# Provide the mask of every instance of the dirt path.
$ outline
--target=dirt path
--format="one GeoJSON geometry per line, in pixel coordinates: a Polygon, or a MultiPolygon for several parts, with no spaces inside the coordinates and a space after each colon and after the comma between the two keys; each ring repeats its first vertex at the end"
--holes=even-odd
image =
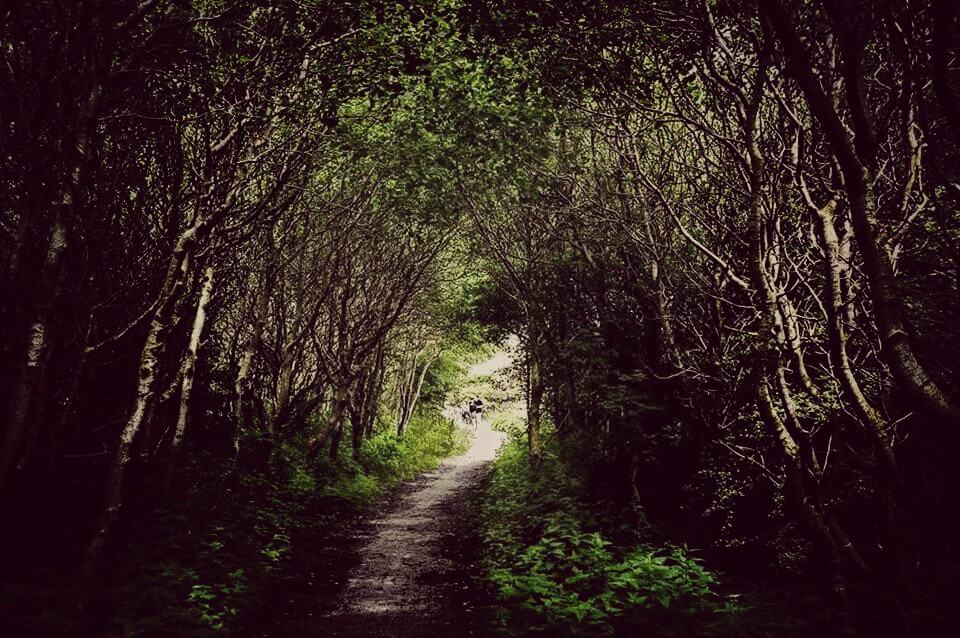
{"type": "Polygon", "coordinates": [[[272,628],[261,627],[254,636],[413,638],[480,635],[480,623],[472,612],[475,603],[470,562],[476,558],[475,538],[472,534],[474,495],[505,435],[480,424],[468,453],[449,460],[439,467],[399,486],[392,496],[345,537],[331,540],[320,552],[327,554],[328,571],[315,577],[325,583],[289,595],[281,612],[282,619],[272,628]]]}

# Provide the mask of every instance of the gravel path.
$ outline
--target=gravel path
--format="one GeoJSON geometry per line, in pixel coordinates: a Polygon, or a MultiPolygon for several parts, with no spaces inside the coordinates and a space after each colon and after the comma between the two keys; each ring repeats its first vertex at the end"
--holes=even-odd
{"type": "Polygon", "coordinates": [[[330,567],[302,592],[290,591],[273,627],[261,627],[254,635],[263,637],[360,638],[424,638],[481,635],[481,620],[473,612],[477,602],[473,587],[471,562],[477,557],[474,525],[476,492],[505,435],[480,424],[468,452],[398,487],[392,496],[345,537],[331,539],[327,547],[317,549],[330,567]]]}

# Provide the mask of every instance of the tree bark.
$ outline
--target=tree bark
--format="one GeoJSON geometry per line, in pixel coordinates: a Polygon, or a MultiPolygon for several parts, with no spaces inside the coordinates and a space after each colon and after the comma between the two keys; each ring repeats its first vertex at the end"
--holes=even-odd
{"type": "Polygon", "coordinates": [[[374,368],[371,379],[371,386],[367,396],[367,403],[364,410],[364,433],[365,439],[373,436],[378,409],[383,390],[384,380],[386,372],[386,367],[384,363],[385,351],[383,344],[377,349],[374,368]]]}
{"type": "Polygon", "coordinates": [[[293,349],[295,342],[291,341],[282,347],[281,361],[273,412],[267,419],[266,427],[268,436],[272,439],[278,427],[282,425],[287,419],[287,414],[290,407],[290,400],[292,389],[295,360],[293,356],[293,349]]]}
{"type": "Polygon", "coordinates": [[[778,315],[781,321],[784,343],[793,361],[799,381],[805,392],[813,396],[819,396],[819,390],[814,384],[807,368],[795,309],[786,294],[782,290],[778,297],[778,315]]]}
{"type": "Polygon", "coordinates": [[[180,400],[177,421],[173,437],[167,474],[167,482],[172,476],[185,432],[200,343],[206,321],[207,307],[211,299],[214,286],[214,268],[211,263],[205,270],[198,300],[189,343],[181,369],[181,381],[180,400]]]}
{"type": "MultiPolygon", "coordinates": [[[[931,419],[957,426],[960,422],[960,408],[949,401],[946,395],[919,363],[911,345],[903,318],[898,287],[890,255],[880,241],[873,184],[871,145],[868,139],[869,119],[863,109],[862,100],[850,100],[850,106],[855,127],[863,130],[862,140],[854,143],[836,110],[817,78],[805,47],[798,36],[793,19],[778,2],[757,2],[764,23],[782,44],[790,71],[804,95],[814,118],[819,122],[842,172],[850,209],[854,233],[863,258],[873,304],[872,310],[880,336],[883,353],[898,384],[917,407],[931,419]],[[869,153],[863,158],[859,153],[869,153]]],[[[842,73],[849,92],[857,93],[860,79],[855,75],[858,65],[851,62],[842,66],[842,73]]],[[[849,57],[851,50],[849,46],[844,49],[849,57]]]]}
{"type": "MultiPolygon", "coordinates": [[[[535,473],[539,471],[542,459],[543,447],[541,436],[542,403],[545,388],[542,376],[539,348],[534,342],[529,345],[527,379],[527,428],[528,448],[531,471],[535,473]]],[[[529,337],[533,339],[538,337],[529,337]]]]}
{"type": "Polygon", "coordinates": [[[780,444],[785,464],[787,494],[811,540],[824,555],[831,591],[838,601],[846,605],[847,597],[839,548],[825,520],[806,491],[804,484],[804,464],[799,446],[775,408],[768,385],[768,379],[780,373],[780,365],[776,345],[777,295],[766,270],[765,237],[766,226],[763,208],[763,175],[764,163],[758,141],[759,110],[763,98],[769,55],[761,51],[759,68],[748,103],[743,104],[744,112],[743,132],[748,154],[750,272],[759,319],[757,338],[753,359],[756,404],[763,422],[780,444]]]}
{"type": "Polygon", "coordinates": [[[234,384],[234,417],[233,446],[235,459],[239,454],[242,431],[253,423],[253,393],[252,380],[253,362],[260,348],[266,323],[266,317],[269,306],[273,271],[272,262],[268,261],[252,312],[251,333],[243,350],[234,384]]]}
{"type": "Polygon", "coordinates": [[[24,362],[21,367],[18,379],[12,392],[6,420],[6,430],[0,450],[0,499],[5,494],[13,467],[17,464],[22,438],[32,414],[37,392],[44,375],[44,354],[51,340],[51,314],[61,297],[65,258],[72,240],[80,198],[97,138],[97,118],[102,100],[103,86],[100,71],[93,70],[94,80],[81,116],[80,124],[73,140],[74,148],[73,159],[63,186],[61,202],[56,211],[44,261],[42,265],[28,327],[24,362]]]}
{"type": "Polygon", "coordinates": [[[161,294],[162,301],[155,310],[141,355],[139,368],[137,393],[132,413],[122,431],[109,473],[97,526],[87,547],[84,559],[84,573],[89,575],[104,547],[112,527],[118,518],[123,501],[123,489],[127,466],[131,460],[134,442],[150,409],[155,391],[154,387],[159,371],[159,356],[164,346],[163,337],[189,276],[193,254],[201,227],[199,221],[182,233],[170,261],[161,294]]]}
{"type": "Polygon", "coordinates": [[[324,425],[318,433],[308,441],[305,462],[311,462],[317,455],[329,438],[341,427],[343,416],[349,401],[349,393],[343,389],[335,390],[330,412],[324,425]]]}
{"type": "Polygon", "coordinates": [[[361,397],[354,397],[354,401],[351,401],[348,411],[351,423],[352,454],[354,461],[360,462],[361,456],[361,452],[365,429],[362,406],[366,400],[365,394],[361,394],[361,397]]]}
{"type": "Polygon", "coordinates": [[[397,437],[402,436],[414,412],[427,373],[433,362],[439,357],[441,350],[438,349],[436,353],[426,358],[421,369],[417,373],[416,362],[416,356],[413,361],[412,374],[413,382],[407,395],[400,422],[397,427],[397,437]]]}

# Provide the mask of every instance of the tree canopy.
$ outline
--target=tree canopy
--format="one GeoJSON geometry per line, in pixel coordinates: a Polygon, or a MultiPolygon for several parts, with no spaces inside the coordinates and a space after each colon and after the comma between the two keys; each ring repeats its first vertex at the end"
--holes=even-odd
{"type": "Polygon", "coordinates": [[[301,486],[333,472],[346,435],[353,463],[384,432],[400,440],[431,403],[440,409],[452,359],[510,334],[519,338],[527,460],[534,480],[550,444],[597,499],[665,538],[703,548],[712,563],[743,578],[804,578],[867,632],[925,635],[950,623],[946,603],[956,576],[958,465],[952,457],[960,421],[960,189],[958,183],[960,13],[950,0],[862,3],[851,0],[657,0],[644,3],[556,1],[534,5],[496,0],[339,1],[185,0],[92,0],[74,3],[40,1],[0,4],[0,328],[0,503],[7,548],[26,547],[10,573],[40,562],[64,525],[71,530],[57,559],[95,588],[99,563],[122,550],[113,539],[145,515],[147,494],[176,503],[203,485],[237,486],[249,481],[301,486]]]}

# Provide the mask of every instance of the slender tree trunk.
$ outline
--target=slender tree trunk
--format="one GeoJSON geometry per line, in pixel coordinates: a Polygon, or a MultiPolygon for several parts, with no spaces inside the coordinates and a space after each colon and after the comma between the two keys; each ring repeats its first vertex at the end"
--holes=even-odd
{"type": "MultiPolygon", "coordinates": [[[[163,380],[159,375],[154,381],[155,388],[142,419],[140,432],[137,436],[140,442],[137,446],[144,461],[148,463],[153,450],[159,449],[162,438],[169,432],[169,427],[157,435],[157,426],[165,414],[157,418],[157,413],[165,406],[166,402],[178,395],[183,381],[183,365],[178,365],[166,391],[162,393],[158,392],[159,384],[163,380]]],[[[174,302],[172,311],[164,321],[164,341],[167,334],[173,327],[181,325],[184,318],[183,313],[192,307],[189,303],[174,302]]],[[[188,285],[193,281],[195,276],[191,271],[194,252],[190,253],[177,298],[187,299],[188,295],[188,285]]],[[[172,419],[177,410],[169,411],[166,416],[172,419]]],[[[166,345],[165,341],[161,346],[161,354],[166,345]]]]}
{"type": "MultiPolygon", "coordinates": [[[[954,425],[960,424],[960,408],[950,402],[945,394],[919,363],[911,346],[903,318],[897,282],[890,256],[880,239],[871,166],[873,159],[868,153],[870,145],[869,118],[860,99],[848,100],[857,136],[851,139],[845,126],[814,72],[808,53],[796,30],[795,21],[778,1],[758,3],[764,25],[769,27],[781,43],[791,72],[804,95],[814,118],[819,122],[842,172],[851,213],[852,226],[863,260],[869,286],[873,312],[885,357],[898,384],[918,408],[933,420],[954,425]]],[[[855,75],[859,67],[857,61],[849,59],[841,66],[848,93],[856,97],[860,81],[855,75]]],[[[845,43],[844,56],[854,55],[850,43],[845,43]]]]}
{"type": "Polygon", "coordinates": [[[398,381],[395,427],[396,434],[398,437],[402,436],[405,423],[406,408],[409,403],[415,377],[415,364],[416,358],[414,358],[414,364],[400,373],[401,378],[398,381]]]}
{"type": "Polygon", "coordinates": [[[532,336],[528,359],[527,382],[527,426],[528,448],[530,459],[531,470],[535,472],[539,471],[542,458],[543,446],[541,435],[542,402],[545,389],[541,373],[541,365],[539,347],[534,340],[537,336],[532,336]]]}
{"type": "Polygon", "coordinates": [[[0,325],[5,326],[0,336],[0,409],[8,406],[9,391],[13,389],[14,384],[11,375],[16,372],[15,364],[19,362],[20,347],[19,340],[23,326],[21,322],[26,289],[24,280],[23,265],[32,251],[36,240],[34,228],[38,218],[37,209],[50,205],[42,198],[48,188],[44,183],[44,169],[36,166],[29,174],[29,184],[19,206],[19,217],[15,238],[8,250],[8,262],[0,280],[0,288],[4,293],[0,298],[0,325]]]}
{"type": "Polygon", "coordinates": [[[382,395],[386,369],[384,362],[385,351],[382,344],[378,349],[375,362],[374,372],[372,376],[371,388],[367,395],[367,404],[365,408],[364,421],[364,437],[369,438],[373,435],[380,399],[382,395]]]}
{"type": "Polygon", "coordinates": [[[348,407],[348,412],[351,424],[351,434],[352,452],[355,462],[360,460],[362,445],[366,430],[366,412],[374,371],[368,368],[362,370],[357,380],[355,390],[352,394],[350,403],[348,407]]]}
{"type": "Polygon", "coordinates": [[[117,520],[122,504],[122,491],[127,466],[132,458],[133,443],[141,425],[153,392],[153,385],[156,378],[158,365],[158,355],[162,345],[160,336],[165,326],[161,321],[154,319],[141,358],[139,370],[139,382],[134,410],[122,432],[110,471],[96,530],[86,550],[84,572],[89,573],[99,557],[113,525],[117,520]]]}
{"type": "Polygon", "coordinates": [[[564,403],[565,403],[569,421],[574,431],[579,432],[584,432],[586,427],[583,416],[583,411],[579,404],[577,394],[577,388],[575,376],[575,370],[567,364],[564,368],[564,378],[561,389],[564,403]]]}
{"type": "Polygon", "coordinates": [[[841,280],[840,244],[835,228],[833,215],[837,200],[832,200],[819,209],[815,207],[818,223],[817,228],[824,257],[823,261],[826,295],[827,330],[830,356],[834,376],[838,383],[843,399],[852,406],[872,444],[877,463],[879,480],[875,488],[884,536],[882,546],[895,584],[900,591],[911,589],[907,584],[896,517],[896,490],[899,479],[899,471],[887,424],[879,412],[867,401],[851,368],[847,351],[847,334],[843,314],[844,301],[841,280]]]}
{"type": "MultiPolygon", "coordinates": [[[[763,421],[780,442],[785,462],[787,496],[814,546],[823,554],[830,589],[837,601],[843,604],[847,604],[847,595],[839,547],[826,521],[806,492],[803,479],[804,473],[799,447],[790,434],[774,408],[766,382],[763,378],[757,378],[757,401],[763,421]]],[[[768,356],[761,353],[762,358],[768,356]]],[[[762,368],[766,371],[767,365],[762,368]]]]}
{"type": "Polygon", "coordinates": [[[61,297],[65,258],[72,240],[79,201],[88,170],[90,160],[97,142],[97,117],[100,110],[103,88],[100,74],[95,72],[93,85],[88,95],[74,143],[74,157],[64,184],[61,201],[56,211],[44,261],[41,267],[39,282],[34,293],[34,303],[30,311],[24,361],[11,396],[6,418],[5,436],[0,447],[0,499],[4,495],[14,466],[17,464],[22,438],[32,414],[37,392],[44,375],[44,354],[51,340],[51,315],[61,297]]]}
{"type": "Polygon", "coordinates": [[[764,424],[779,441],[785,464],[787,495],[798,515],[811,540],[824,556],[831,590],[839,602],[846,604],[847,598],[839,548],[825,520],[808,494],[804,485],[804,464],[799,446],[775,408],[767,383],[769,376],[777,370],[779,366],[773,344],[776,307],[776,295],[766,280],[767,276],[763,269],[762,254],[762,220],[759,201],[754,203],[754,219],[752,223],[752,272],[757,291],[758,305],[761,317],[754,361],[756,402],[764,424]]]}
{"type": "Polygon", "coordinates": [[[819,495],[819,483],[822,476],[822,468],[809,435],[800,422],[797,407],[787,380],[784,366],[778,366],[776,373],[777,389],[784,415],[784,422],[791,435],[797,443],[800,451],[800,457],[803,461],[813,491],[819,495]]]}
{"type": "Polygon", "coordinates": [[[278,427],[287,419],[292,389],[295,362],[293,348],[295,344],[291,342],[285,345],[282,350],[282,358],[273,412],[267,420],[266,428],[269,438],[273,438],[278,427]]]}
{"type": "MultiPolygon", "coordinates": [[[[349,392],[342,388],[335,389],[330,412],[323,427],[307,444],[306,462],[310,462],[314,459],[327,441],[332,436],[342,427],[342,422],[343,416],[349,402],[349,392]]],[[[335,453],[330,454],[335,458],[335,453]]]]}
{"type": "Polygon", "coordinates": [[[778,314],[780,318],[783,332],[784,344],[791,356],[801,385],[805,392],[813,396],[819,396],[819,390],[813,383],[806,365],[795,308],[785,293],[778,294],[778,314]]]}
{"type": "Polygon", "coordinates": [[[879,451],[881,462],[889,472],[896,473],[897,466],[889,439],[886,423],[877,410],[872,407],[865,397],[851,368],[846,346],[848,337],[843,320],[845,302],[842,296],[841,277],[842,266],[839,260],[839,242],[834,226],[833,217],[836,201],[832,200],[825,206],[817,210],[819,234],[824,255],[824,268],[826,295],[827,330],[831,364],[842,394],[848,403],[853,406],[879,451]]]}
{"type": "Polygon", "coordinates": [[[212,264],[205,269],[189,343],[182,366],[180,400],[177,420],[173,438],[167,475],[168,482],[174,470],[186,428],[191,395],[195,376],[196,364],[201,339],[205,325],[207,307],[211,299],[214,286],[214,268],[212,264]]]}
{"type": "Polygon", "coordinates": [[[401,374],[401,379],[398,394],[398,399],[396,425],[396,435],[401,438],[405,431],[408,419],[408,408],[413,400],[414,388],[416,382],[417,370],[417,362],[424,349],[420,349],[413,356],[409,365],[401,374]]]}
{"type": "Polygon", "coordinates": [[[164,334],[169,327],[169,321],[189,277],[193,253],[201,226],[197,223],[181,234],[170,261],[161,296],[162,300],[154,313],[141,356],[138,374],[138,386],[133,411],[122,431],[109,473],[97,526],[85,552],[84,563],[84,572],[89,575],[104,547],[112,527],[118,518],[123,501],[122,495],[127,467],[132,458],[133,445],[152,403],[154,387],[159,371],[159,357],[164,345],[164,334]]]}
{"type": "Polygon", "coordinates": [[[630,451],[627,472],[628,492],[631,501],[630,505],[637,510],[642,509],[642,498],[639,489],[639,480],[641,464],[639,455],[636,452],[630,451]]]}
{"type": "Polygon", "coordinates": [[[342,438],[344,421],[343,414],[346,410],[346,405],[342,411],[341,409],[341,417],[336,422],[331,433],[330,440],[329,457],[331,461],[336,461],[338,457],[340,445],[342,438]]]}
{"type": "Polygon", "coordinates": [[[0,496],[4,493],[10,479],[12,470],[19,458],[22,438],[32,414],[37,391],[44,374],[45,351],[51,339],[50,313],[60,295],[60,283],[63,259],[68,246],[68,237],[71,230],[63,215],[58,214],[41,274],[41,282],[37,293],[38,300],[34,309],[34,320],[30,323],[25,363],[21,366],[18,379],[12,394],[7,416],[5,434],[0,451],[0,496]]]}
{"type": "MultiPolygon", "coordinates": [[[[676,338],[671,316],[666,284],[663,279],[662,259],[659,251],[659,243],[654,236],[653,227],[647,207],[641,204],[637,209],[643,229],[648,250],[655,252],[650,258],[647,273],[654,303],[652,321],[651,358],[657,372],[664,375],[671,375],[680,368],[680,359],[676,347],[676,338]]],[[[625,161],[626,168],[639,177],[641,173],[635,136],[628,130],[627,124],[621,124],[628,155],[625,161]]],[[[618,170],[617,177],[620,204],[626,218],[630,219],[632,207],[627,192],[628,186],[618,170]]]]}
{"type": "Polygon", "coordinates": [[[779,441],[785,464],[787,494],[811,540],[824,556],[831,590],[839,602],[846,604],[847,596],[839,548],[825,520],[808,494],[804,485],[804,464],[799,446],[775,408],[768,385],[768,379],[780,373],[780,364],[776,346],[777,296],[766,269],[767,260],[765,236],[767,224],[764,218],[762,177],[764,164],[758,141],[759,112],[763,97],[769,54],[761,51],[761,59],[749,101],[743,104],[745,116],[743,130],[748,153],[750,232],[750,271],[756,306],[759,316],[758,336],[753,359],[756,404],[764,424],[779,441]]]}
{"type": "Polygon", "coordinates": [[[441,351],[439,349],[435,354],[426,358],[421,369],[417,373],[415,357],[412,369],[413,382],[411,385],[404,408],[401,420],[398,424],[397,430],[398,436],[402,436],[414,412],[427,373],[432,364],[439,356],[441,351]]]}
{"type": "Polygon", "coordinates": [[[680,360],[677,352],[675,334],[671,320],[666,288],[662,280],[659,266],[653,274],[652,283],[654,287],[655,317],[657,337],[656,352],[656,359],[658,366],[662,372],[669,375],[680,369],[680,360]]]}
{"type": "Polygon", "coordinates": [[[254,359],[259,350],[266,324],[266,317],[269,305],[272,277],[272,267],[269,262],[264,273],[253,309],[253,315],[251,325],[251,333],[242,354],[234,384],[234,419],[233,444],[235,460],[239,453],[241,435],[245,428],[250,427],[253,422],[253,388],[251,379],[254,359]]]}
{"type": "Polygon", "coordinates": [[[348,410],[351,423],[352,454],[355,461],[359,462],[361,457],[361,452],[364,434],[364,429],[363,410],[360,406],[366,401],[365,395],[359,398],[355,398],[350,404],[348,410]]]}

